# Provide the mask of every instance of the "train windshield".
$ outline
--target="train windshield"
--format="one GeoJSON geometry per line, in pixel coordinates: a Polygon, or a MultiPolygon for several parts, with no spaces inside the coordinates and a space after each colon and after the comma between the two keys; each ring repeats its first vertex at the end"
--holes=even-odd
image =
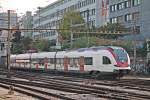
{"type": "Polygon", "coordinates": [[[122,62],[127,62],[128,61],[127,52],[123,49],[114,49],[114,53],[118,56],[116,56],[116,60],[122,62]]]}

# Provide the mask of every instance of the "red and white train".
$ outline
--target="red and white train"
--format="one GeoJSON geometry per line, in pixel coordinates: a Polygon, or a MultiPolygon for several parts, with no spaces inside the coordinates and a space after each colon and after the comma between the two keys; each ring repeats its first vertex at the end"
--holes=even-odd
{"type": "Polygon", "coordinates": [[[130,66],[130,59],[128,54],[124,49],[120,47],[110,46],[100,46],[98,47],[84,48],[73,50],[64,51],[52,52],[31,53],[30,53],[14,55],[11,55],[11,67],[19,68],[34,69],[49,69],[47,70],[53,69],[61,71],[65,71],[69,72],[70,71],[87,72],[94,73],[94,72],[105,73],[121,73],[125,71],[129,71],[131,69],[130,66]]]}

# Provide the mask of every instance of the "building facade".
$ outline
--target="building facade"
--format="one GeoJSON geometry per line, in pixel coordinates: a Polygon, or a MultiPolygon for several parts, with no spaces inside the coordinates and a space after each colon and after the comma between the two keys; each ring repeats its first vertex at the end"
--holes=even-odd
{"type": "Polygon", "coordinates": [[[142,41],[146,39],[149,39],[150,37],[150,8],[149,3],[150,5],[150,0],[109,0],[109,19],[111,23],[120,23],[124,25],[131,30],[132,35],[127,37],[132,39],[135,38],[137,38],[135,39],[139,40],[143,40],[142,41]],[[137,34],[136,37],[134,37],[136,36],[132,34],[136,32],[136,33],[140,33],[141,34],[137,34]],[[133,28],[137,30],[135,31],[133,31],[133,28]]]}
{"type": "MultiPolygon", "coordinates": [[[[88,22],[89,26],[92,27],[92,26],[99,27],[107,23],[108,22],[115,23],[119,23],[125,26],[130,31],[131,35],[131,36],[128,37],[134,37],[133,33],[135,33],[137,34],[137,38],[147,38],[147,35],[149,35],[150,29],[148,26],[149,26],[150,10],[149,12],[150,6],[147,5],[150,3],[150,0],[59,0],[43,8],[40,8],[36,13],[33,18],[33,28],[40,28],[44,29],[45,28],[52,29],[56,29],[58,28],[58,24],[62,21],[62,18],[65,12],[72,10],[75,10],[80,12],[80,13],[83,17],[86,23],[88,22]]],[[[56,30],[52,30],[48,32],[34,32],[33,34],[33,38],[36,39],[38,38],[43,39],[47,39],[54,42],[54,44],[59,45],[58,38],[58,34],[56,30]]]]}
{"type": "MultiPolygon", "coordinates": [[[[8,13],[4,12],[5,13],[0,13],[0,28],[8,28],[8,13]]],[[[17,13],[12,12],[11,14],[10,12],[10,23],[11,27],[15,27],[17,22],[18,17],[17,19],[17,13]]]]}
{"type": "MultiPolygon", "coordinates": [[[[20,28],[27,29],[32,29],[33,25],[33,19],[32,12],[28,11],[27,11],[25,15],[21,18],[20,22],[21,24],[20,23],[20,28]]],[[[24,37],[32,37],[32,31],[23,31],[22,34],[24,37]]]]}
{"type": "Polygon", "coordinates": [[[139,33],[140,31],[140,29],[141,25],[140,27],[141,7],[141,0],[109,0],[109,19],[111,23],[119,23],[125,26],[125,27],[130,29],[131,31],[134,26],[138,31],[139,33]]]}
{"type": "Polygon", "coordinates": [[[150,39],[150,8],[149,3],[150,5],[150,0],[141,0],[141,29],[142,37],[146,39],[150,39]]]}
{"type": "MultiPolygon", "coordinates": [[[[65,12],[70,11],[79,11],[80,13],[83,17],[86,23],[88,22],[89,27],[96,26],[94,27],[98,27],[104,25],[108,20],[108,15],[109,15],[107,11],[108,9],[108,0],[59,0],[43,8],[38,7],[40,8],[39,9],[36,13],[33,18],[33,28],[50,29],[57,29],[59,24],[62,20],[62,18],[65,12]],[[104,11],[105,9],[105,13],[104,11]]],[[[34,32],[33,34],[33,38],[36,39],[47,39],[54,43],[57,47],[58,46],[60,45],[58,41],[58,34],[56,30],[50,30],[52,31],[44,32],[34,32]]]]}
{"type": "MultiPolygon", "coordinates": [[[[7,43],[8,31],[4,30],[0,30],[0,65],[4,65],[7,53],[7,43]]],[[[2,13],[0,13],[0,28],[4,28],[8,29],[8,13],[4,12],[2,13]]],[[[17,19],[18,21],[17,13],[13,12],[10,12],[10,27],[12,28],[17,26],[17,19]]]]}

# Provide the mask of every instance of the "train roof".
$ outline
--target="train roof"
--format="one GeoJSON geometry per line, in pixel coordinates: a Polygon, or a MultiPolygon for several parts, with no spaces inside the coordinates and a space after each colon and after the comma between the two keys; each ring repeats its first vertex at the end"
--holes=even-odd
{"type": "Polygon", "coordinates": [[[27,53],[28,54],[22,54],[16,55],[16,58],[19,59],[29,59],[30,57],[31,56],[27,53]]]}
{"type": "MultiPolygon", "coordinates": [[[[70,55],[70,56],[75,54],[76,55],[84,54],[88,55],[92,55],[98,53],[98,52],[102,52],[109,49],[122,49],[122,47],[112,46],[92,46],[94,47],[86,48],[82,48],[69,50],[63,51],[58,51],[56,56],[58,57],[62,57],[70,55]]],[[[38,53],[30,53],[15,55],[11,55],[11,57],[14,57],[15,56],[20,59],[22,58],[26,59],[30,58],[31,54],[32,56],[32,58],[45,58],[54,57],[56,53],[57,52],[42,52],[38,53]]]]}
{"type": "Polygon", "coordinates": [[[66,52],[71,52],[75,51],[80,52],[89,51],[93,51],[106,50],[110,48],[113,49],[121,49],[123,47],[111,46],[92,46],[94,47],[86,48],[82,48],[70,50],[66,50],[66,52]]]}

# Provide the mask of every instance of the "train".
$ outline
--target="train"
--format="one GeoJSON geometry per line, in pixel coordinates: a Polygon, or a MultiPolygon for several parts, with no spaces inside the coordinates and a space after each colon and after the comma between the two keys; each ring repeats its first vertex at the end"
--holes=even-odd
{"type": "Polygon", "coordinates": [[[49,52],[31,53],[19,54],[15,55],[11,55],[10,60],[11,64],[11,68],[19,68],[32,69],[30,68],[37,70],[41,69],[48,70],[54,70],[66,72],[71,72],[88,73],[91,75],[95,75],[109,74],[113,75],[111,74],[122,76],[131,70],[130,65],[130,59],[128,54],[124,48],[115,46],[98,46],[96,47],[82,48],[71,50],[59,51],[53,52],[49,52]]]}

